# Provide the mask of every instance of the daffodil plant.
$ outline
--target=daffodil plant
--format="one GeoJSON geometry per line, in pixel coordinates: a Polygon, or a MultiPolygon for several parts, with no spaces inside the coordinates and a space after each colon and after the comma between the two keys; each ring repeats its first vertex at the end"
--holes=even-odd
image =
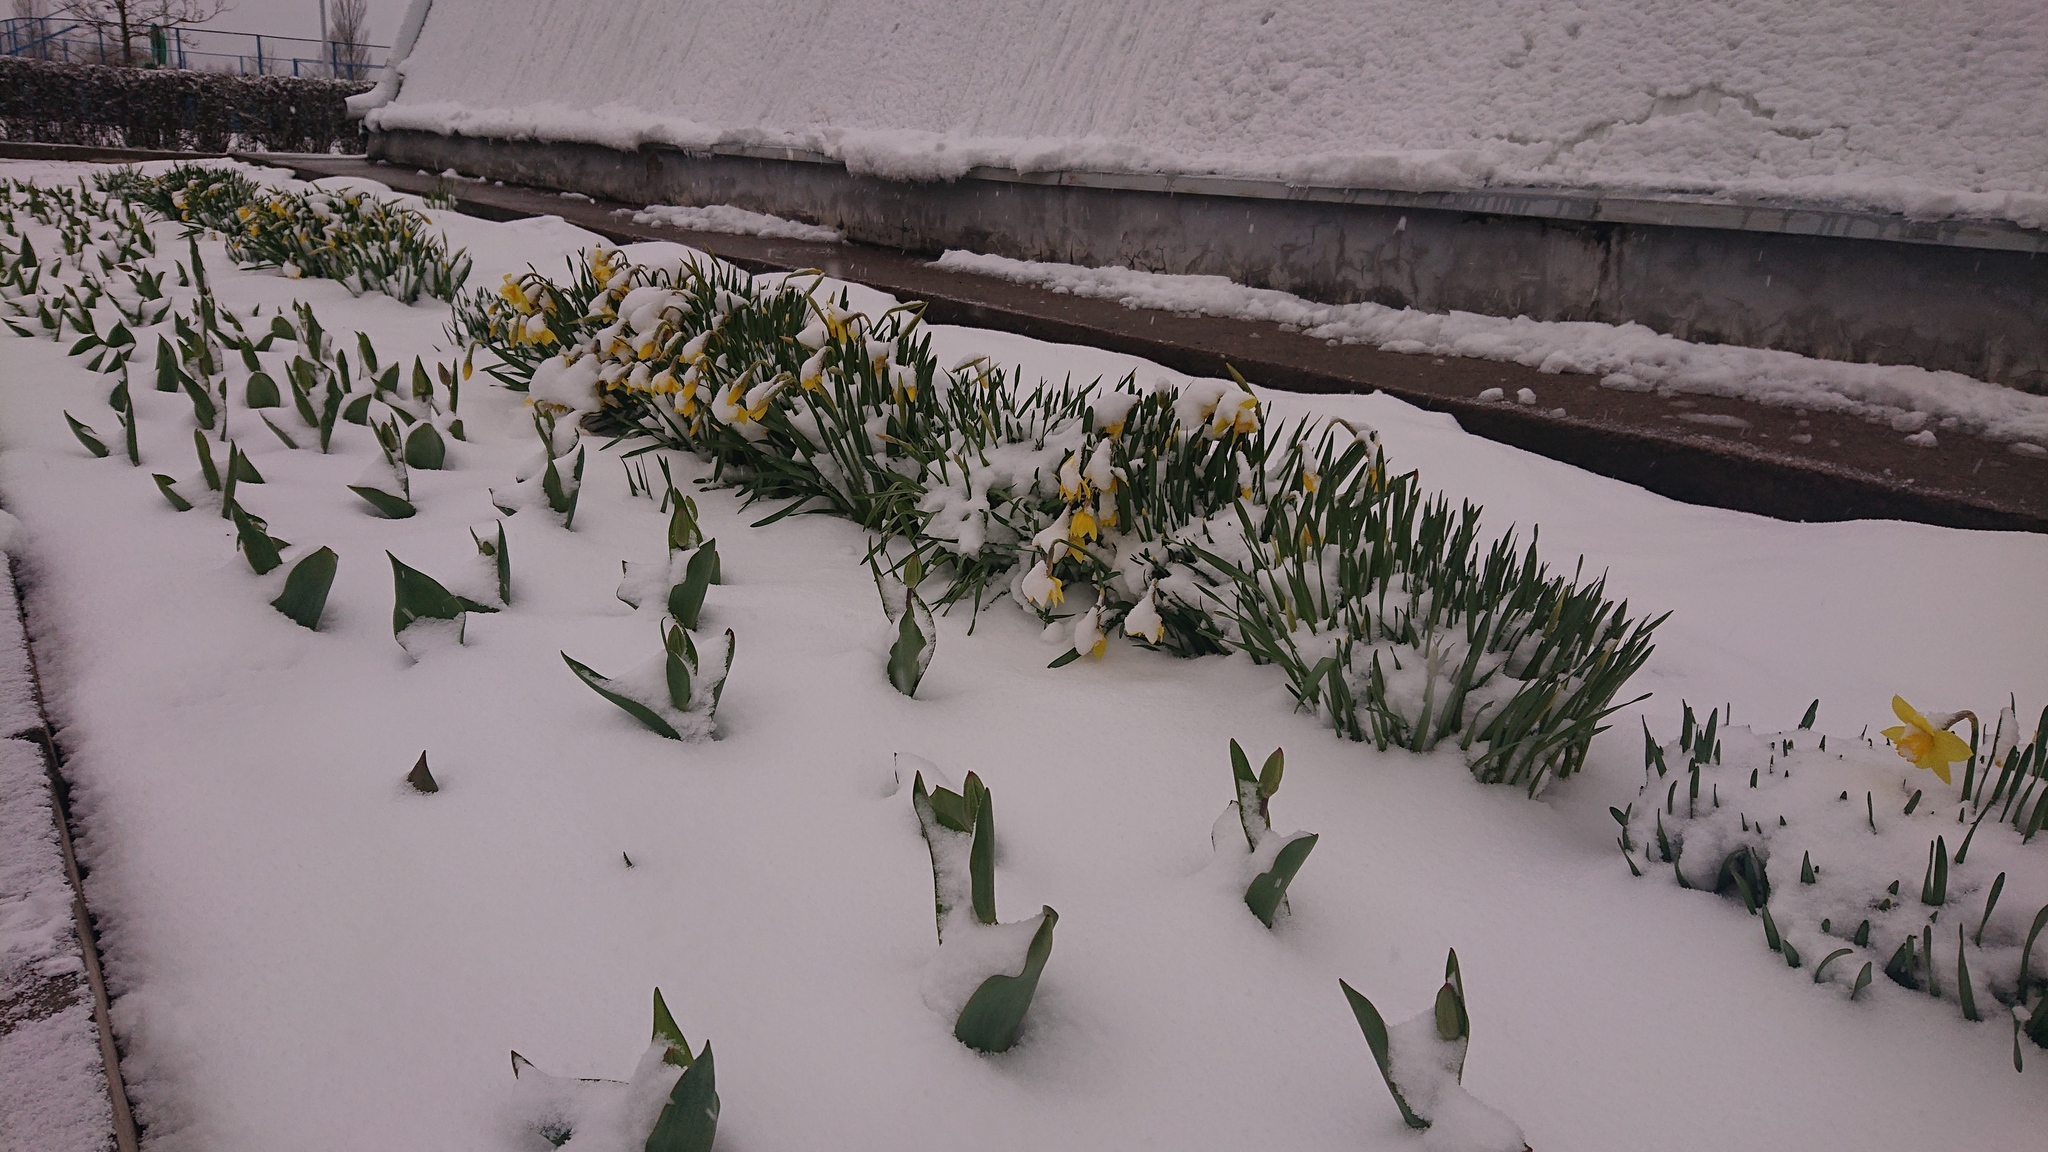
{"type": "Polygon", "coordinates": [[[1008,924],[998,924],[994,888],[994,828],[991,794],[971,771],[958,793],[944,787],[928,790],[921,770],[913,779],[912,804],[931,855],[940,949],[926,972],[923,992],[927,1005],[954,1019],[954,1036],[965,1045],[983,1052],[1004,1052],[1015,1044],[1049,956],[1058,913],[1046,905],[1038,915],[1008,924]]]}
{"type": "Polygon", "coordinates": [[[1284,769],[1284,752],[1276,748],[1256,774],[1240,745],[1233,739],[1229,745],[1236,799],[1231,802],[1214,836],[1216,850],[1235,854],[1235,839],[1222,832],[1222,824],[1234,821],[1242,833],[1248,855],[1247,870],[1252,877],[1244,891],[1244,902],[1266,927],[1272,928],[1276,917],[1288,909],[1286,891],[1320,837],[1312,833],[1273,834],[1270,815],[1270,801],[1277,792],[1284,769]]]}
{"type": "MultiPolygon", "coordinates": [[[[1452,741],[1480,779],[1538,790],[1580,768],[1592,736],[1648,653],[1654,625],[1607,599],[1603,582],[1553,573],[1514,538],[1484,543],[1476,509],[1426,497],[1415,474],[1391,475],[1374,432],[1338,420],[1275,424],[1242,376],[1146,391],[1130,378],[1110,385],[1028,384],[980,357],[940,367],[915,302],[867,316],[802,273],[764,289],[739,269],[687,261],[648,267],[601,248],[561,281],[530,271],[457,300],[454,333],[494,378],[599,430],[697,454],[712,464],[712,479],[779,506],[762,523],[799,512],[828,511],[852,519],[944,581],[932,609],[1008,595],[1047,624],[1068,629],[1073,643],[1054,665],[1103,656],[1116,638],[1181,655],[1244,651],[1283,670],[1298,701],[1348,738],[1423,751],[1452,741]]],[[[896,679],[908,684],[916,645],[900,632],[896,679]]]]}
{"type": "Polygon", "coordinates": [[[541,443],[541,451],[518,470],[511,489],[490,489],[492,502],[506,515],[512,515],[527,507],[545,507],[561,516],[564,528],[573,528],[587,453],[572,427],[563,427],[558,422],[559,413],[537,404],[534,413],[534,424],[541,443]]]}
{"type": "Polygon", "coordinates": [[[217,232],[225,237],[230,257],[243,267],[280,269],[289,278],[311,276],[336,280],[355,295],[378,290],[410,305],[423,294],[452,301],[467,278],[471,263],[465,252],[451,250],[427,217],[390,199],[362,192],[318,189],[300,193],[264,189],[231,170],[205,164],[180,165],[154,178],[129,169],[99,177],[100,190],[144,206],[191,229],[217,232]]]}
{"type": "Polygon", "coordinates": [[[1519,1128],[1511,1120],[1471,1096],[1461,1084],[1470,1036],[1470,1025],[1459,964],[1454,949],[1447,956],[1444,981],[1430,1010],[1390,1027],[1369,999],[1340,979],[1340,987],[1366,1039],[1379,1070],[1405,1122],[1414,1129],[1429,1129],[1440,1124],[1456,1133],[1459,1152],[1527,1152],[1527,1144],[1519,1128]]]}
{"type": "Polygon", "coordinates": [[[937,638],[935,619],[931,610],[916,591],[923,574],[921,559],[913,553],[895,573],[885,574],[871,555],[870,566],[884,610],[895,630],[887,665],[887,673],[892,686],[906,697],[914,697],[934,654],[937,638]]]}
{"type": "Polygon", "coordinates": [[[1901,696],[1895,695],[1891,702],[1892,711],[1904,723],[1882,730],[1881,734],[1892,742],[1899,756],[1920,769],[1932,772],[1944,785],[1952,783],[1950,765],[1972,758],[1972,746],[1947,729],[1964,719],[1969,719],[1973,730],[1973,743],[1977,721],[1973,712],[1961,711],[1943,717],[1939,724],[1923,716],[1901,696]]]}
{"type": "Polygon", "coordinates": [[[585,685],[651,730],[664,737],[678,740],[710,738],[714,733],[714,718],[731,666],[736,644],[735,633],[728,628],[713,649],[712,660],[702,659],[697,641],[686,628],[672,621],[662,628],[662,653],[652,661],[617,679],[608,678],[562,652],[564,663],[585,685]]]}
{"type": "Polygon", "coordinates": [[[642,1152],[712,1152],[720,1113],[713,1054],[708,1041],[694,1053],[657,987],[654,993],[652,1036],[629,1081],[557,1077],[543,1073],[516,1051],[510,1053],[516,1094],[526,1127],[534,1137],[550,1146],[580,1148],[579,1133],[604,1142],[607,1148],[637,1147],[642,1152]]]}
{"type": "Polygon", "coordinates": [[[401,647],[416,659],[430,648],[448,642],[462,644],[469,612],[490,613],[498,611],[496,607],[454,594],[432,577],[403,563],[387,552],[393,570],[394,586],[393,633],[401,647]]]}
{"type": "Polygon", "coordinates": [[[1815,985],[1832,985],[1848,999],[1867,999],[1879,973],[1896,988],[1952,1002],[1966,1021],[1983,1021],[1994,1003],[2011,1009],[2018,1038],[2048,1041],[2048,1024],[2038,1024],[2031,939],[2020,911],[2048,901],[2048,863],[2029,842],[2048,818],[2042,764],[2048,709],[2028,741],[2011,705],[2002,710],[1986,741],[1970,712],[1928,717],[1895,696],[1891,709],[1904,723],[1881,734],[1912,767],[1903,773],[1874,739],[1816,733],[1817,700],[1792,731],[1762,732],[1732,723],[1724,708],[1711,709],[1703,722],[1686,706],[1677,742],[1660,743],[1644,725],[1644,784],[1629,806],[1610,810],[1623,829],[1619,843],[1633,875],[1670,875],[1680,887],[1720,892],[1739,901],[1757,920],[1765,947],[1789,968],[1808,970],[1815,985]],[[1946,730],[1964,718],[1973,721],[1968,742],[1946,730]]]}

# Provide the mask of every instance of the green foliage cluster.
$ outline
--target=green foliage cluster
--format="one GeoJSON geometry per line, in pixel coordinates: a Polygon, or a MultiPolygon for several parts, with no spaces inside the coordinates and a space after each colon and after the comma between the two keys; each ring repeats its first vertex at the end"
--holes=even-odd
{"type": "MultiPolygon", "coordinates": [[[[1537,790],[1581,767],[1589,741],[1649,652],[1655,624],[1606,599],[1604,582],[1554,573],[1513,536],[1484,541],[1477,508],[1426,495],[1416,474],[1389,475],[1376,434],[1339,422],[1272,423],[1242,380],[1142,392],[1131,378],[1110,386],[1025,381],[983,360],[941,369],[914,303],[869,318],[791,277],[769,288],[728,267],[644,268],[600,251],[560,282],[534,272],[456,301],[453,334],[488,353],[482,370],[516,390],[571,377],[591,380],[596,426],[710,460],[714,480],[778,507],[761,524],[803,511],[843,515],[875,533],[901,566],[913,558],[944,588],[931,603],[941,609],[1006,590],[1046,619],[1073,626],[1076,646],[1056,664],[1098,653],[1112,634],[1183,656],[1239,650],[1283,670],[1298,701],[1348,738],[1424,751],[1454,741],[1480,779],[1537,790]]],[[[907,633],[892,660],[892,683],[915,690],[907,633]]]]}
{"type": "Polygon", "coordinates": [[[154,178],[129,169],[98,177],[100,191],[144,205],[165,218],[224,236],[231,259],[243,267],[283,269],[288,276],[311,276],[338,281],[354,295],[377,290],[410,305],[423,295],[452,302],[468,277],[471,262],[465,251],[452,251],[425,215],[384,198],[361,192],[319,189],[297,192],[264,189],[232,169],[200,164],[179,165],[154,178]]]}

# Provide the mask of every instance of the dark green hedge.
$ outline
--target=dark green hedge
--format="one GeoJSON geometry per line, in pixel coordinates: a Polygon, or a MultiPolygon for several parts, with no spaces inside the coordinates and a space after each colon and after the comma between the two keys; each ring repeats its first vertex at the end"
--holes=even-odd
{"type": "Polygon", "coordinates": [[[0,140],[213,152],[236,150],[362,153],[365,141],[358,123],[345,116],[345,97],[369,89],[369,83],[205,72],[56,63],[0,56],[0,140]]]}

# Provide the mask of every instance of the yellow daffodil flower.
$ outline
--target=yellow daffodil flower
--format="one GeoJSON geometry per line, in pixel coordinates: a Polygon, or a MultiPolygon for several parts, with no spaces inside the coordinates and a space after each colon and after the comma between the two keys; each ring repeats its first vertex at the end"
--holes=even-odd
{"type": "Polygon", "coordinates": [[[1950,763],[1967,760],[1970,755],[1969,746],[1955,734],[1932,724],[1901,697],[1895,695],[1891,705],[1895,713],[1905,724],[1882,730],[1882,735],[1891,740],[1900,756],[1914,763],[1915,767],[1932,771],[1945,785],[1951,782],[1950,763]]]}
{"type": "Polygon", "coordinates": [[[820,318],[824,323],[832,339],[836,341],[844,341],[850,330],[852,316],[842,312],[834,305],[828,303],[817,307],[820,318]]]}
{"type": "Polygon", "coordinates": [[[1088,490],[1087,482],[1083,474],[1081,454],[1077,451],[1068,456],[1058,470],[1059,493],[1063,500],[1072,501],[1085,496],[1088,490]]]}
{"type": "Polygon", "coordinates": [[[1099,535],[1099,528],[1095,517],[1085,505],[1076,509],[1069,525],[1069,539],[1075,543],[1083,543],[1096,539],[1099,535]]]}

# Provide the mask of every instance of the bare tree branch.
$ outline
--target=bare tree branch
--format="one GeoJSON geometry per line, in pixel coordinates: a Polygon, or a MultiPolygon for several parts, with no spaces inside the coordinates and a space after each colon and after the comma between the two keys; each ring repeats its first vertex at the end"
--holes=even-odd
{"type": "Polygon", "coordinates": [[[117,58],[106,62],[133,65],[137,62],[136,40],[147,37],[151,28],[166,28],[203,23],[232,8],[231,0],[65,0],[60,9],[80,20],[101,25],[114,34],[117,58]]]}
{"type": "Polygon", "coordinates": [[[365,31],[368,14],[368,0],[331,0],[329,7],[329,27],[327,31],[335,79],[356,79],[367,66],[368,60],[365,31]]]}

